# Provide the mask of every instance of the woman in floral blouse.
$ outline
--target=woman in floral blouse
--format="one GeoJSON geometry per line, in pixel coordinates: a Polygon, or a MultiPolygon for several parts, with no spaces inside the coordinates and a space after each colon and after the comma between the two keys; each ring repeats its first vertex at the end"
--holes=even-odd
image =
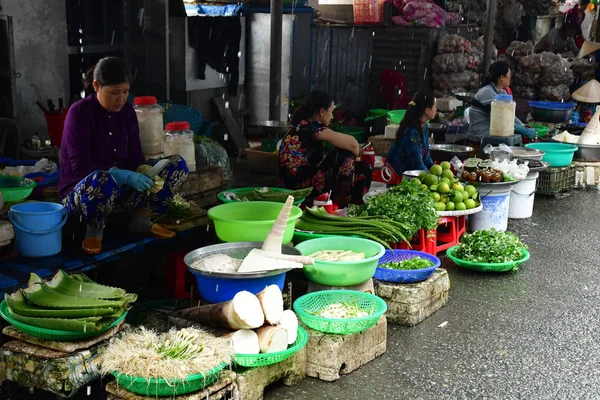
{"type": "Polygon", "coordinates": [[[386,157],[386,163],[392,167],[398,176],[402,176],[405,171],[410,170],[428,170],[433,164],[429,151],[428,133],[427,122],[435,117],[437,110],[435,97],[431,92],[423,91],[415,94],[399,127],[396,137],[386,157]]]}
{"type": "Polygon", "coordinates": [[[297,189],[313,187],[312,193],[307,198],[304,204],[310,207],[315,198],[324,193],[332,192],[332,200],[342,208],[351,202],[360,203],[364,194],[368,191],[371,181],[371,168],[369,164],[357,160],[361,152],[357,140],[352,136],[334,131],[328,128],[333,118],[334,103],[327,93],[320,91],[313,91],[307,96],[304,106],[297,110],[292,118],[293,126],[283,139],[279,151],[279,176],[286,188],[297,189]],[[324,148],[325,141],[329,143],[335,147],[325,157],[324,148]]]}

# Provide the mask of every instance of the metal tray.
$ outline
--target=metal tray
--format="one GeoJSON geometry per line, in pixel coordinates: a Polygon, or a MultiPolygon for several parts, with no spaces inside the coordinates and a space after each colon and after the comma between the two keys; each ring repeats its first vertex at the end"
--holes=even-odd
{"type": "MultiPolygon", "coordinates": [[[[262,278],[280,274],[290,271],[290,269],[285,269],[256,273],[236,273],[216,272],[203,270],[192,268],[193,263],[199,260],[215,254],[225,254],[233,258],[237,258],[241,259],[245,258],[252,249],[261,249],[263,242],[233,242],[231,243],[225,243],[203,247],[192,251],[185,256],[184,262],[191,273],[220,278],[237,279],[247,279],[262,278]]],[[[300,251],[290,246],[282,246],[282,253],[290,255],[301,255],[300,251]]]]}

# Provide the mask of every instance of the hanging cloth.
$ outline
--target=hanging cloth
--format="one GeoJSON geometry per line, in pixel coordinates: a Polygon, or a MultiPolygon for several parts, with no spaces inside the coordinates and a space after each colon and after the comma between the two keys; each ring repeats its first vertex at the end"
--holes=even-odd
{"type": "Polygon", "coordinates": [[[230,96],[237,96],[237,92],[239,80],[239,68],[240,58],[238,54],[240,51],[241,29],[240,17],[220,17],[212,16],[208,17],[199,16],[188,18],[188,31],[189,45],[196,50],[197,60],[197,75],[200,80],[206,80],[205,70],[207,65],[216,71],[223,74],[229,74],[230,78],[228,87],[230,96]]]}

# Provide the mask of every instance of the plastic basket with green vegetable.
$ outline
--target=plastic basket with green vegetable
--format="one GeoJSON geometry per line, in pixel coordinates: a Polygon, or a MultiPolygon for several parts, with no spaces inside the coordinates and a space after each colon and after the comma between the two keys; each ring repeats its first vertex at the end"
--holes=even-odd
{"type": "Polygon", "coordinates": [[[234,362],[238,365],[246,367],[257,367],[269,365],[281,362],[291,357],[295,353],[304,347],[308,341],[308,336],[306,331],[302,327],[298,327],[298,333],[296,341],[285,350],[284,351],[261,354],[235,354],[234,358],[234,362]]]}
{"type": "Polygon", "coordinates": [[[217,378],[219,373],[228,365],[224,363],[203,374],[200,373],[189,376],[183,380],[177,379],[165,380],[167,379],[136,377],[118,373],[113,373],[119,385],[131,392],[146,396],[177,396],[198,391],[212,384],[217,378]]]}
{"type": "Polygon", "coordinates": [[[480,230],[473,233],[464,235],[459,244],[447,250],[447,256],[453,260],[455,264],[463,268],[480,271],[501,272],[509,271],[515,269],[521,264],[529,259],[530,255],[525,244],[515,235],[509,232],[501,232],[494,229],[488,230],[480,230]]]}
{"type": "Polygon", "coordinates": [[[310,328],[324,333],[343,334],[350,334],[364,331],[375,325],[380,318],[387,310],[387,306],[384,300],[372,294],[357,291],[341,290],[326,290],[312,293],[302,296],[295,301],[293,307],[299,318],[310,328]],[[337,314],[336,318],[324,317],[325,312],[331,314],[334,306],[337,314]]]}
{"type": "Polygon", "coordinates": [[[378,267],[373,278],[383,281],[397,283],[411,283],[420,282],[428,279],[440,265],[440,260],[435,256],[423,252],[411,250],[387,250],[379,260],[378,267]]]}

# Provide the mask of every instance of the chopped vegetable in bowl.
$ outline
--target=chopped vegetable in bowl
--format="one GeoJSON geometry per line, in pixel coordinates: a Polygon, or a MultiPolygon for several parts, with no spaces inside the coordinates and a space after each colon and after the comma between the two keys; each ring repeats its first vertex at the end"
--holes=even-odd
{"type": "Polygon", "coordinates": [[[324,318],[337,319],[341,319],[362,318],[371,315],[372,311],[370,312],[366,311],[359,306],[358,302],[346,302],[344,303],[335,303],[331,304],[316,312],[311,314],[324,318]]]}
{"type": "Polygon", "coordinates": [[[349,250],[320,250],[309,255],[309,257],[322,261],[336,262],[340,262],[362,260],[366,258],[363,252],[360,253],[349,250]]]}
{"type": "Polygon", "coordinates": [[[381,264],[379,267],[380,268],[399,270],[413,270],[426,269],[431,267],[435,265],[432,261],[425,259],[421,257],[414,257],[414,258],[401,261],[397,262],[389,262],[381,264]]]}

